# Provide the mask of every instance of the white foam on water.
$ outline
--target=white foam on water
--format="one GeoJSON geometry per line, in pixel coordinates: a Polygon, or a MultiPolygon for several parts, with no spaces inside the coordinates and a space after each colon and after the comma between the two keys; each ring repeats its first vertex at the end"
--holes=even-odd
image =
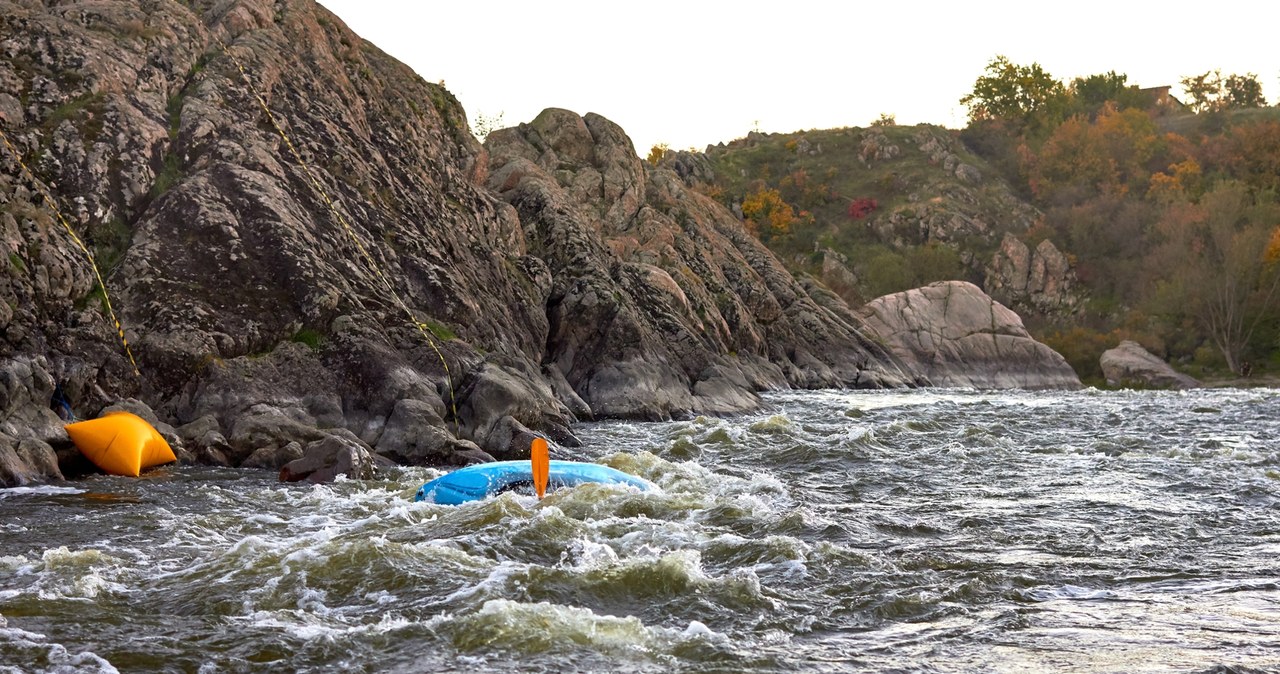
{"type": "Polygon", "coordinates": [[[460,589],[435,603],[442,604],[452,604],[456,602],[468,601],[482,595],[493,594],[502,594],[507,585],[515,578],[528,572],[530,565],[507,560],[498,563],[492,567],[486,577],[474,585],[460,589]]]}
{"type": "Polygon", "coordinates": [[[1107,589],[1089,588],[1067,584],[1060,586],[1048,586],[1030,589],[1020,592],[1024,597],[1031,600],[1042,602],[1064,600],[1087,601],[1110,600],[1121,598],[1116,592],[1107,589]]]}
{"type": "Polygon", "coordinates": [[[80,569],[101,564],[119,563],[121,560],[116,559],[97,549],[71,550],[66,546],[47,549],[40,555],[46,570],[73,569],[80,569]]]}
{"type": "Polygon", "coordinates": [[[704,642],[726,647],[731,646],[731,640],[726,634],[712,630],[703,623],[697,620],[691,620],[686,628],[680,635],[683,638],[689,640],[699,640],[704,642]]]}
{"type": "Polygon", "coordinates": [[[364,598],[369,601],[380,606],[390,605],[398,602],[399,600],[397,596],[385,590],[365,593],[364,598]]]}
{"type": "Polygon", "coordinates": [[[25,590],[5,590],[0,593],[0,598],[12,598],[24,593],[31,593],[43,600],[54,600],[63,599],[88,601],[105,594],[121,594],[130,591],[127,586],[116,581],[116,576],[128,574],[133,565],[125,560],[106,553],[96,548],[73,550],[64,545],[42,551],[39,560],[33,560],[23,556],[0,557],[0,570],[8,569],[15,577],[34,577],[35,581],[25,590]]]}
{"type": "MultiPolygon", "coordinates": [[[[280,565],[285,575],[293,572],[293,565],[304,567],[322,563],[328,558],[328,554],[314,546],[310,546],[301,547],[289,553],[281,560],[280,565]]],[[[321,541],[316,543],[326,542],[332,538],[328,537],[321,541]]]]}
{"type": "Polygon", "coordinates": [[[331,642],[354,636],[380,635],[400,630],[416,623],[403,617],[384,613],[377,622],[353,624],[345,624],[340,619],[328,622],[321,620],[322,616],[304,611],[288,611],[257,611],[242,617],[231,617],[232,621],[245,623],[259,629],[278,630],[305,641],[319,641],[331,642]]]}
{"type": "Polygon", "coordinates": [[[638,618],[631,616],[621,617],[595,614],[591,609],[553,604],[547,602],[525,603],[502,599],[487,600],[476,613],[463,616],[443,616],[434,620],[439,624],[446,624],[455,629],[454,644],[464,651],[493,648],[537,652],[586,647],[596,651],[616,656],[623,655],[646,656],[657,644],[664,631],[650,629],[638,618]]]}
{"type": "Polygon", "coordinates": [[[0,570],[7,570],[19,575],[26,575],[32,572],[34,567],[31,561],[27,558],[23,556],[0,556],[0,570]]]}
{"type": "Polygon", "coordinates": [[[38,485],[34,486],[20,486],[0,489],[0,499],[16,496],[33,494],[42,495],[53,495],[76,494],[87,493],[87,490],[78,488],[70,487],[47,485],[38,485]]]}
{"type": "Polygon", "coordinates": [[[588,608],[542,602],[532,603],[496,599],[488,601],[476,612],[465,615],[441,615],[427,622],[431,627],[452,633],[454,644],[464,655],[487,651],[533,653],[575,652],[584,648],[614,658],[667,661],[678,646],[691,643],[707,644],[717,648],[733,648],[730,636],[711,629],[701,621],[691,620],[684,629],[646,625],[639,617],[599,614],[588,608]]]}
{"type": "Polygon", "coordinates": [[[288,524],[288,520],[281,517],[269,514],[255,514],[249,516],[244,519],[245,523],[264,525],[281,525],[288,524]]]}
{"type": "Polygon", "coordinates": [[[583,570],[605,568],[617,564],[619,559],[617,551],[608,544],[585,539],[577,539],[570,542],[568,548],[561,555],[562,563],[571,558],[573,562],[569,565],[576,570],[583,570]]]}
{"type": "Polygon", "coordinates": [[[306,611],[317,615],[324,616],[331,614],[330,608],[325,603],[328,599],[327,593],[322,590],[311,588],[304,588],[296,601],[296,605],[299,610],[306,611]]]}
{"type": "Polygon", "coordinates": [[[119,670],[107,660],[90,651],[71,653],[64,645],[49,642],[47,635],[5,626],[5,621],[0,616],[0,650],[9,652],[22,650],[26,660],[22,668],[0,665],[0,672],[20,672],[24,674],[31,672],[92,672],[100,674],[118,674],[119,670]]]}
{"type": "Polygon", "coordinates": [[[791,580],[802,579],[809,575],[809,570],[805,561],[799,560],[791,560],[783,562],[771,562],[759,563],[750,568],[757,573],[777,570],[780,575],[791,580]]]}

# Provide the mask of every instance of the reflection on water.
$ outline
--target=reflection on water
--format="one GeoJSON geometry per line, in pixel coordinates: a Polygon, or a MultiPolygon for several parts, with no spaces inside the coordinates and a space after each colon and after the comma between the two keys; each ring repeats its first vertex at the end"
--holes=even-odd
{"type": "Polygon", "coordinates": [[[310,669],[376,671],[1008,671],[1183,672],[1280,668],[1280,460],[1280,391],[1022,393],[923,390],[891,392],[789,392],[770,395],[770,408],[746,417],[647,424],[610,422],[582,426],[583,448],[554,452],[556,458],[596,460],[658,483],[660,493],[596,484],[555,492],[542,502],[517,492],[458,507],[412,502],[413,493],[438,470],[397,468],[372,481],[280,485],[268,472],[186,467],[135,480],[100,476],[62,485],[0,491],[0,671],[264,671],[310,669]]]}

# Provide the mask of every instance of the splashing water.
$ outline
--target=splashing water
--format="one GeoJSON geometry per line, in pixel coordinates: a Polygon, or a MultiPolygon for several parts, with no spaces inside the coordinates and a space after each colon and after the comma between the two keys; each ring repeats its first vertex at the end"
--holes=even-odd
{"type": "Polygon", "coordinates": [[[1028,393],[925,390],[904,392],[789,392],[769,395],[770,409],[746,417],[657,423],[604,422],[580,427],[585,446],[554,457],[598,461],[660,484],[660,493],[597,484],[553,492],[543,501],[516,492],[457,507],[412,502],[413,493],[436,469],[396,469],[375,480],[312,486],[278,484],[267,472],[186,467],[156,471],[138,480],[100,476],[60,486],[0,491],[0,671],[261,671],[298,670],[535,672],[1020,671],[1170,672],[1263,670],[1280,666],[1280,390],[1028,393]]]}

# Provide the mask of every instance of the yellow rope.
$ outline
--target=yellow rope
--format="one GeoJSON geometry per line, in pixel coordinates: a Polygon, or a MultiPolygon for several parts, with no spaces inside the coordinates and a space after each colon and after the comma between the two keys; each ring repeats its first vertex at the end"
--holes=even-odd
{"type": "Polygon", "coordinates": [[[13,156],[27,179],[33,184],[40,193],[45,203],[65,229],[72,240],[82,252],[89,263],[99,286],[102,290],[104,302],[110,318],[116,329],[119,338],[136,376],[140,378],[141,374],[127,341],[124,331],[114,312],[105,283],[93,255],[64,217],[50,194],[23,161],[21,155],[4,132],[0,129],[0,139],[13,156]]]}
{"type": "Polygon", "coordinates": [[[416,318],[412,310],[396,291],[394,286],[382,271],[372,256],[363,244],[346,218],[338,208],[337,204],[328,194],[279,123],[266,102],[252,82],[240,61],[220,38],[213,36],[223,52],[229,57],[239,72],[243,80],[275,130],[283,140],[292,155],[307,177],[311,185],[333,214],[364,259],[368,267],[386,289],[394,301],[405,313],[437,355],[443,367],[449,389],[451,406],[455,423],[455,436],[458,431],[459,420],[456,405],[456,397],[447,361],[439,348],[428,332],[429,326],[416,318]]]}

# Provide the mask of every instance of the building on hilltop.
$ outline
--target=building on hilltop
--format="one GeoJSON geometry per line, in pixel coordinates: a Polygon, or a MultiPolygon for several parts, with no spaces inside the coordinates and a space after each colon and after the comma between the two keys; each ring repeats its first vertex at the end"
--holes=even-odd
{"type": "Polygon", "coordinates": [[[1171,94],[1171,85],[1143,88],[1138,91],[1149,99],[1147,107],[1149,111],[1159,115],[1185,111],[1186,106],[1171,94]]]}

